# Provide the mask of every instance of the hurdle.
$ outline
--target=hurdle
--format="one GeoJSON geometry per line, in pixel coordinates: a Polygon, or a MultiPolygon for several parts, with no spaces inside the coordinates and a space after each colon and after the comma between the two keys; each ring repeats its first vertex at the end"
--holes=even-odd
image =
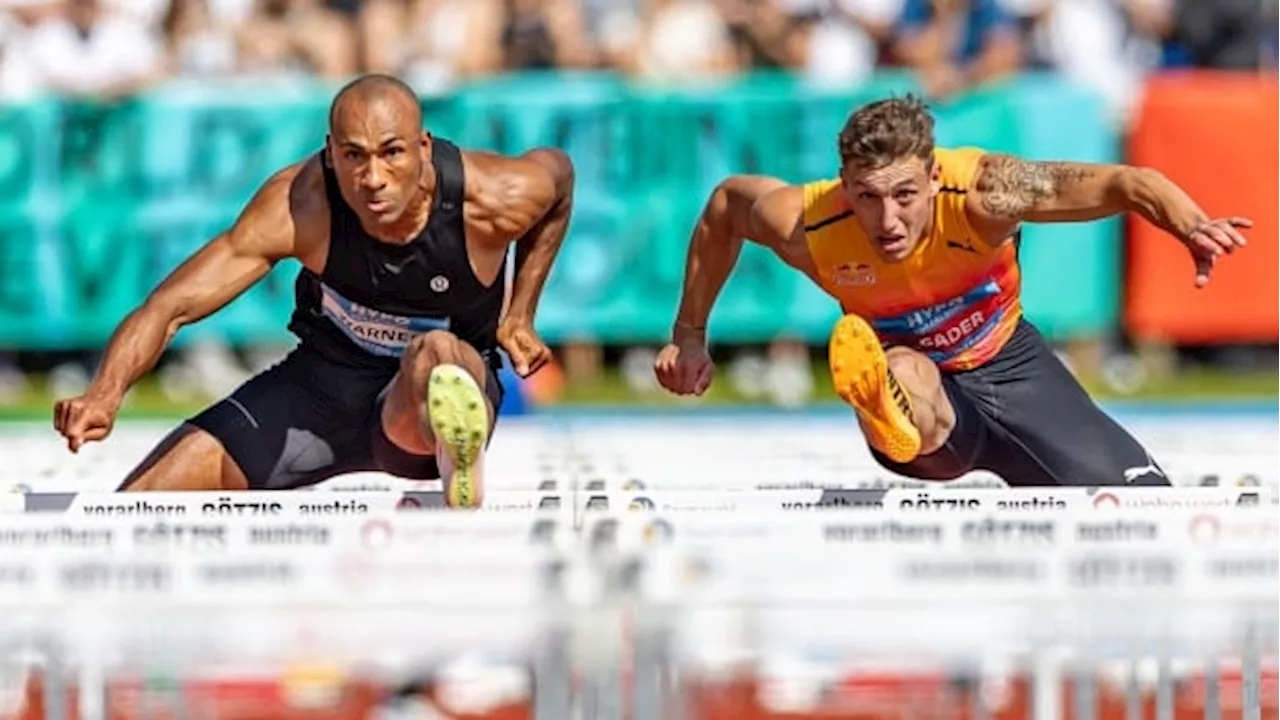
{"type": "Polygon", "coordinates": [[[1266,488],[1153,489],[969,491],[979,502],[935,503],[915,490],[855,490],[859,503],[821,504],[828,489],[746,493],[733,509],[706,509],[674,492],[644,491],[652,503],[635,503],[635,493],[570,489],[554,510],[529,497],[493,512],[418,511],[400,493],[150,494],[145,508],[133,494],[79,495],[0,515],[0,612],[9,619],[0,648],[41,652],[45,717],[93,720],[118,695],[119,653],[140,647],[178,671],[198,671],[209,648],[288,677],[299,656],[328,661],[353,685],[367,666],[375,688],[433,681],[447,703],[482,708],[490,695],[540,718],[585,717],[718,720],[727,706],[761,718],[841,717],[826,710],[883,710],[966,707],[964,717],[1112,720],[1237,717],[1260,720],[1275,713],[1276,634],[1280,631],[1276,515],[1266,488]],[[776,505],[808,498],[817,506],[798,513],[776,505]],[[453,655],[487,656],[458,671],[453,655]],[[309,503],[328,503],[328,512],[304,512],[309,503]]]}

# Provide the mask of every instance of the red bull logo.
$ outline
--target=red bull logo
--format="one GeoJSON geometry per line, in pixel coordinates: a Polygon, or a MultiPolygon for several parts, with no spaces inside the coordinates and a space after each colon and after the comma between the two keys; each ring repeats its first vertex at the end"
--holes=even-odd
{"type": "Polygon", "coordinates": [[[870,264],[862,263],[844,263],[835,267],[833,274],[833,283],[839,286],[862,286],[874,284],[877,280],[874,269],[870,264]]]}
{"type": "Polygon", "coordinates": [[[1201,547],[1213,547],[1223,542],[1227,542],[1261,547],[1274,546],[1280,535],[1280,524],[1273,518],[1260,519],[1224,518],[1207,513],[1194,516],[1188,523],[1188,535],[1193,543],[1201,547]]]}

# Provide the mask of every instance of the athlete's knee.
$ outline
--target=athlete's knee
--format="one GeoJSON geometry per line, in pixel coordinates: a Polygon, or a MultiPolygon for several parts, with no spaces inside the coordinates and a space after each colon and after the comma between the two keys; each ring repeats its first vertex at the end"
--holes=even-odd
{"type": "Polygon", "coordinates": [[[889,369],[903,386],[910,391],[920,394],[941,390],[941,377],[937,366],[923,354],[907,348],[893,347],[886,350],[886,357],[889,369]]]}
{"type": "Polygon", "coordinates": [[[414,377],[424,379],[437,365],[450,364],[462,366],[474,375],[479,383],[484,382],[483,366],[479,354],[475,349],[452,333],[438,330],[424,333],[411,341],[402,359],[402,370],[414,377]]]}
{"type": "Polygon", "coordinates": [[[457,336],[447,331],[439,330],[434,330],[414,337],[410,342],[402,358],[402,364],[415,368],[428,364],[433,365],[442,359],[446,359],[458,354],[461,341],[457,336]]]}
{"type": "Polygon", "coordinates": [[[923,354],[907,348],[895,347],[886,351],[886,358],[890,372],[907,393],[911,401],[913,421],[921,435],[922,443],[921,454],[927,455],[945,444],[956,424],[956,417],[942,384],[941,374],[936,365],[923,354]]]}

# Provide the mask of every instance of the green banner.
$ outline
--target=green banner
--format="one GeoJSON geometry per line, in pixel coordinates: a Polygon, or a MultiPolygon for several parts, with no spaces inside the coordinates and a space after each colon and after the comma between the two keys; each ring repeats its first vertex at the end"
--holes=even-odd
{"type": "MultiPolygon", "coordinates": [[[[103,343],[117,324],[167,273],[210,237],[229,226],[257,187],[273,172],[320,149],[332,87],[299,85],[227,86],[174,86],[121,104],[99,105],[44,101],[0,110],[0,347],[25,349],[89,347],[103,343]]],[[[465,146],[514,153],[545,145],[562,147],[574,158],[578,180],[574,222],[540,307],[539,329],[551,343],[574,339],[624,343],[656,343],[666,338],[678,299],[689,235],[709,193],[722,178],[733,173],[768,173],[796,183],[836,173],[835,136],[850,111],[861,103],[913,88],[905,76],[885,76],[866,86],[836,93],[814,89],[783,75],[750,76],[712,88],[675,90],[636,86],[604,74],[497,77],[423,103],[428,128],[465,146]]],[[[1098,98],[1053,78],[1029,76],[935,107],[941,145],[974,145],[1033,157],[1113,162],[1121,149],[1098,98]]],[[[1108,333],[1118,322],[1120,227],[1111,221],[1081,225],[1033,226],[1026,231],[1022,254],[1027,312],[1053,338],[1108,333]]],[[[720,342],[760,342],[782,335],[823,343],[838,308],[803,278],[758,247],[748,247],[712,318],[712,336],[720,342]]],[[[223,311],[180,334],[178,342],[214,334],[238,343],[285,343],[296,263],[289,262],[223,311]]]]}

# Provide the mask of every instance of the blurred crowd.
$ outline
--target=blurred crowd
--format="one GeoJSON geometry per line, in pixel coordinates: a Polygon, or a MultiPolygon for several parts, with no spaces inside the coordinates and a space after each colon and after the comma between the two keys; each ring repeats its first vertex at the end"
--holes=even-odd
{"type": "Polygon", "coordinates": [[[168,79],[303,75],[337,79],[362,71],[393,72],[412,81],[423,93],[445,92],[456,83],[498,72],[550,69],[610,69],[645,81],[687,83],[755,69],[785,69],[818,83],[854,84],[882,66],[912,67],[937,99],[1022,69],[1053,69],[1100,89],[1122,109],[1145,73],[1169,65],[1248,70],[1276,66],[1277,0],[0,0],[0,100],[24,98],[42,92],[112,96],[130,93],[168,79]]]}
{"type": "MultiPolygon", "coordinates": [[[[1277,61],[1277,0],[0,0],[0,106],[47,94],[112,100],[172,81],[313,78],[341,81],[357,72],[394,72],[426,95],[443,94],[462,83],[499,73],[546,70],[606,70],[654,85],[703,83],[754,70],[790,71],[810,83],[834,87],[855,86],[883,67],[914,70],[926,91],[938,101],[1019,71],[1053,71],[1100,91],[1123,123],[1146,75],[1162,68],[1189,67],[1253,71],[1275,69],[1277,61]]],[[[198,383],[215,395],[244,378],[245,366],[226,347],[216,344],[186,353],[187,361],[170,367],[162,383],[174,393],[198,383]]],[[[753,378],[761,364],[785,369],[773,386],[794,388],[783,394],[800,398],[809,391],[802,346],[783,352],[776,343],[769,357],[746,363],[734,377],[753,378]]],[[[64,394],[84,384],[94,363],[86,359],[60,365],[51,375],[64,394]]],[[[26,385],[11,353],[0,351],[0,405],[26,385]]],[[[650,361],[623,362],[624,374],[639,384],[651,382],[650,361]]]]}

